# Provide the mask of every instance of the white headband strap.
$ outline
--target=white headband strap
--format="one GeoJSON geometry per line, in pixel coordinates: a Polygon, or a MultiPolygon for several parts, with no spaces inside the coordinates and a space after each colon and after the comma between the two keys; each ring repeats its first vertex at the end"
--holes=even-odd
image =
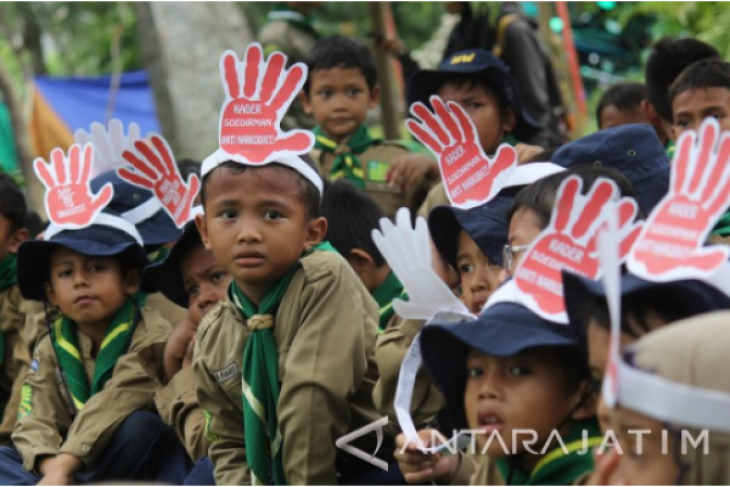
{"type": "Polygon", "coordinates": [[[162,206],[158,198],[153,196],[140,205],[132,209],[121,214],[121,217],[135,225],[139,224],[149,219],[162,209],[162,206]]]}
{"type": "Polygon", "coordinates": [[[218,166],[228,161],[232,161],[250,167],[262,167],[269,164],[274,163],[280,164],[291,168],[311,182],[319,191],[322,196],[324,185],[321,176],[308,164],[299,156],[292,154],[277,156],[276,158],[261,164],[251,164],[245,157],[235,154],[230,154],[221,149],[219,149],[204,160],[202,164],[201,175],[203,178],[218,166]]]}
{"type": "MultiPolygon", "coordinates": [[[[137,229],[133,224],[123,218],[105,213],[100,213],[94,220],[91,225],[97,224],[117,229],[122,231],[134,238],[139,245],[143,247],[144,245],[142,238],[137,229]]],[[[71,231],[71,229],[65,228],[51,222],[44,233],[44,240],[50,240],[62,231],[71,231]]]]}

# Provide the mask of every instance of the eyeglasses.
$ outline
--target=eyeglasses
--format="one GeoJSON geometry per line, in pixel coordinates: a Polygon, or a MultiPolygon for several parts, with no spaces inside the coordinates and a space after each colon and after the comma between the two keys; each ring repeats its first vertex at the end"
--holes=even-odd
{"type": "Polygon", "coordinates": [[[507,272],[511,273],[513,270],[514,258],[517,253],[526,251],[531,245],[510,245],[508,244],[503,247],[503,267],[507,272]]]}

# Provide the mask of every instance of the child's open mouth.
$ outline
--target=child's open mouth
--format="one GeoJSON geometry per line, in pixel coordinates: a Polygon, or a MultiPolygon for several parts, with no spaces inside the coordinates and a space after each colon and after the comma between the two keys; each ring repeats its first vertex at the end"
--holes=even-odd
{"type": "Polygon", "coordinates": [[[484,430],[488,435],[494,431],[500,431],[504,427],[504,423],[495,413],[488,412],[478,414],[477,421],[479,428],[484,430]]]}

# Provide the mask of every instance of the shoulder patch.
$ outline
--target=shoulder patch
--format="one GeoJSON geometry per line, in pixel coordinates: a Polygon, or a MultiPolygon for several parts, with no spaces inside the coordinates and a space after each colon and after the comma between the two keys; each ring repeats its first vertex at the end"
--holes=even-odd
{"type": "Polygon", "coordinates": [[[226,381],[234,377],[238,373],[238,369],[235,363],[231,363],[223,369],[215,370],[210,372],[214,379],[219,383],[226,381]]]}
{"type": "Polygon", "coordinates": [[[37,358],[35,360],[34,358],[32,362],[30,365],[28,373],[29,375],[34,374],[38,371],[39,366],[39,362],[37,358]]]}
{"type": "Polygon", "coordinates": [[[31,385],[24,383],[21,389],[21,400],[18,411],[18,420],[21,420],[31,414],[33,410],[33,389],[31,385]]]}

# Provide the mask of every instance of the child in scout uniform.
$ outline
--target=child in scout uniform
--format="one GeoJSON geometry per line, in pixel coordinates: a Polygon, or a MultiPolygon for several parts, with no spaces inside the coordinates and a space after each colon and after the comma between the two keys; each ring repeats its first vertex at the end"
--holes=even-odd
{"type": "Polygon", "coordinates": [[[326,239],[349,263],[377,303],[380,309],[379,333],[395,327],[401,322],[392,307],[393,299],[404,296],[403,286],[390,268],[374,243],[371,234],[372,230],[377,228],[381,219],[386,217],[383,211],[371,197],[348,181],[339,180],[326,183],[321,206],[321,213],[328,223],[326,239]]]}
{"type": "MultiPolygon", "coordinates": [[[[429,374],[446,398],[446,408],[457,430],[475,430],[476,462],[467,461],[464,455],[448,456],[421,453],[414,445],[396,454],[408,483],[434,482],[475,485],[569,485],[593,470],[592,454],[580,450],[600,445],[601,437],[595,418],[594,388],[591,384],[582,348],[567,326],[543,319],[517,302],[502,302],[488,307],[476,320],[459,323],[433,323],[425,327],[420,337],[423,359],[429,374]],[[530,452],[513,434],[517,430],[529,430],[537,436],[530,452]],[[548,441],[553,431],[558,431],[568,451],[564,453],[556,440],[548,441]],[[493,432],[498,432],[504,443],[504,448],[499,441],[486,442],[493,432]]],[[[427,440],[431,436],[426,434],[421,437],[427,440]]]]}
{"type": "MultiPolygon", "coordinates": [[[[18,251],[18,284],[25,299],[49,302],[60,310],[61,316],[49,326],[49,332],[38,343],[22,389],[22,398],[12,439],[15,448],[0,448],[0,483],[33,485],[39,482],[61,485],[72,483],[111,480],[159,480],[169,482],[180,482],[189,468],[189,460],[174,434],[155,413],[147,411],[153,406],[154,384],[146,375],[135,356],[138,351],[153,344],[164,345],[171,331],[170,326],[157,312],[140,306],[137,294],[140,289],[142,269],[148,262],[142,246],[142,240],[134,226],[104,206],[111,198],[111,188],[107,185],[98,195],[89,191],[80,146],[73,145],[66,159],[59,149],[51,153],[55,168],[36,160],[36,169],[47,188],[46,203],[52,223],[45,232],[45,240],[25,242],[18,251]]],[[[91,145],[83,149],[83,160],[90,161],[91,145]]]]}
{"type": "Polygon", "coordinates": [[[315,148],[312,155],[323,176],[330,179],[346,179],[364,190],[376,200],[386,214],[392,217],[400,207],[411,207],[415,204],[414,197],[419,193],[424,194],[438,178],[438,167],[434,159],[428,156],[421,160],[398,167],[396,176],[394,161],[417,150],[417,144],[406,144],[372,138],[364,124],[369,110],[377,106],[380,93],[374,60],[368,48],[360,42],[343,36],[334,36],[318,42],[308,55],[305,61],[309,69],[309,76],[302,95],[303,104],[306,111],[313,114],[318,124],[314,131],[316,137],[315,148]]]}
{"type": "Polygon", "coordinates": [[[730,454],[730,427],[727,412],[730,407],[730,386],[727,379],[729,341],[727,330],[730,313],[726,311],[702,315],[681,321],[647,335],[625,349],[614,376],[616,383],[616,405],[610,414],[612,426],[623,454],[618,456],[614,472],[617,485],[727,485],[730,480],[730,468],[727,459],[730,454]],[[643,432],[639,440],[637,430],[643,432]]]}
{"type": "MultiPolygon", "coordinates": [[[[515,82],[504,63],[487,51],[478,50],[456,52],[443,61],[436,70],[422,70],[413,75],[409,81],[410,105],[416,102],[421,102],[429,106],[429,98],[433,95],[437,95],[445,102],[456,102],[466,110],[475,125],[481,147],[488,156],[493,155],[501,143],[509,143],[517,149],[520,161],[525,161],[537,150],[543,149],[525,145],[539,130],[538,125],[523,108],[515,82]]],[[[424,203],[417,214],[426,217],[435,206],[450,204],[442,184],[432,187],[424,203]]]]}
{"type": "Polygon", "coordinates": [[[192,354],[196,332],[204,315],[225,299],[231,281],[229,273],[214,258],[211,252],[205,249],[194,222],[190,221],[185,227],[182,235],[172,248],[164,261],[150,266],[145,270],[145,277],[169,300],[188,309],[188,319],[176,328],[164,350],[164,371],[151,370],[151,375],[158,383],[155,401],[161,416],[167,424],[173,427],[193,460],[197,461],[207,456],[208,442],[205,436],[205,420],[203,411],[198,405],[195,390],[195,381],[192,369],[192,354]]]}
{"type": "MultiPolygon", "coordinates": [[[[205,214],[196,216],[196,222],[205,246],[233,278],[226,300],[204,316],[197,334],[193,366],[199,403],[209,416],[210,455],[218,484],[232,485],[269,483],[298,485],[335,484],[377,469],[335,448],[336,439],[379,418],[370,396],[377,373],[373,354],[378,322],[378,307],[351,267],[324,239],[328,222],[318,215],[323,183],[311,160],[297,155],[280,156],[254,165],[244,157],[220,150],[204,160],[202,198],[205,214]]],[[[356,447],[373,452],[375,438],[364,438],[356,447]]]]}
{"type": "Polygon", "coordinates": [[[0,419],[0,442],[9,445],[20,399],[20,390],[24,377],[24,370],[30,365],[33,342],[28,342],[23,328],[28,305],[21,295],[17,282],[16,266],[17,262],[16,254],[20,244],[28,238],[28,233],[24,226],[26,211],[26,202],[20,188],[12,178],[0,173],[0,363],[3,367],[0,371],[0,403],[2,415],[0,419]]]}

